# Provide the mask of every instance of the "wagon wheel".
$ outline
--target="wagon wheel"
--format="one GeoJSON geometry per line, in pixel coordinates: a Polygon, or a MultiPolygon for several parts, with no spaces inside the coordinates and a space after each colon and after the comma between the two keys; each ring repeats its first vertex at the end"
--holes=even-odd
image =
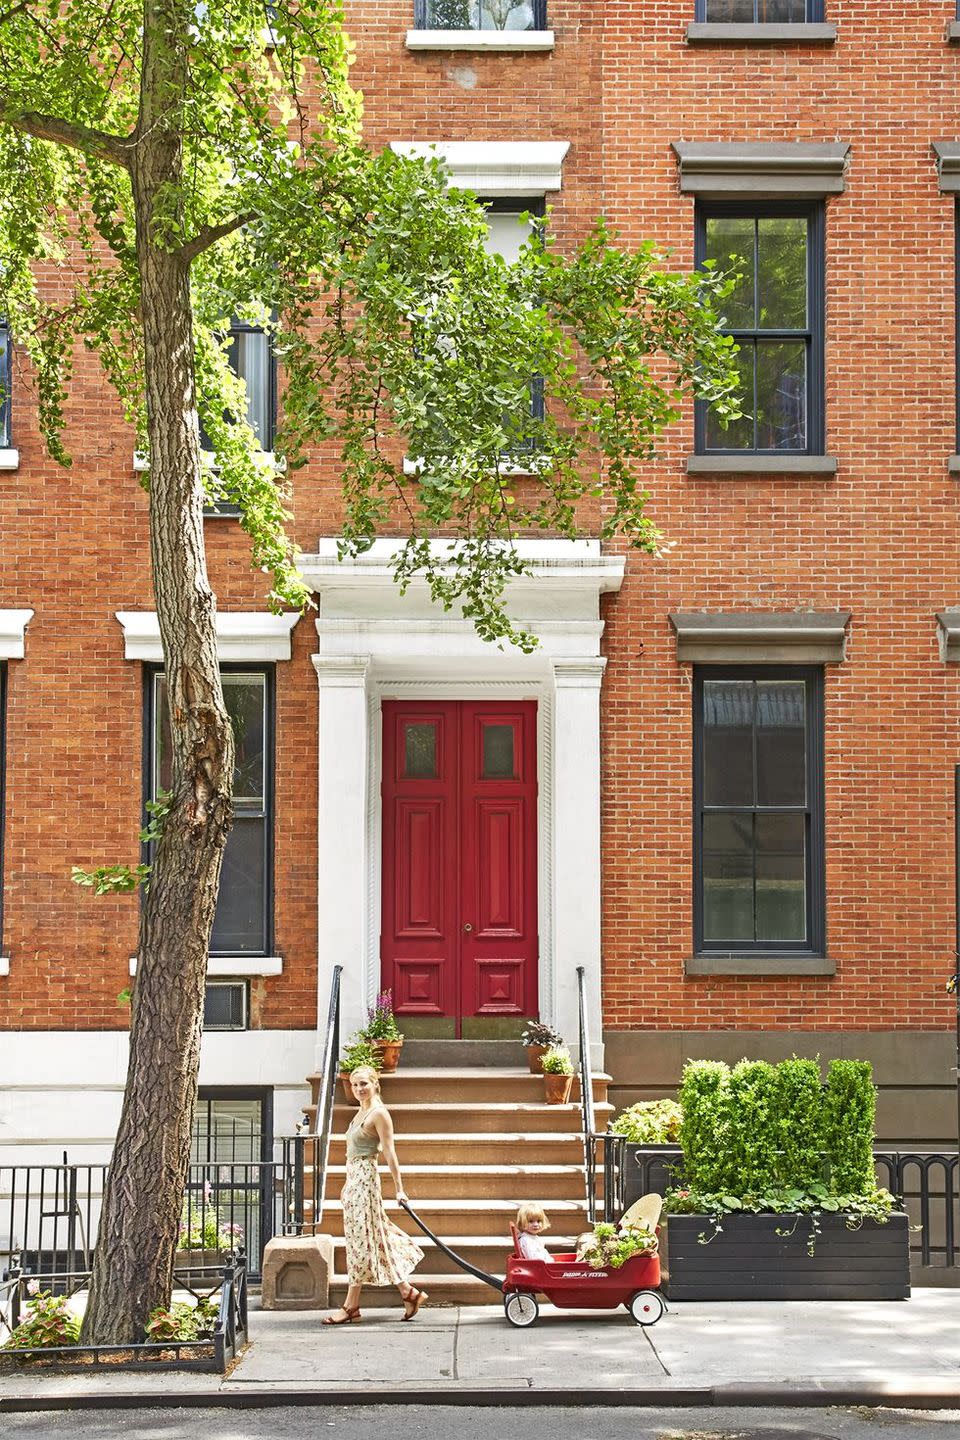
{"type": "Polygon", "coordinates": [[[626,1307],[636,1323],[645,1326],[653,1325],[660,1319],[666,1308],[662,1297],[657,1291],[647,1290],[642,1290],[634,1293],[630,1298],[626,1307]]]}
{"type": "Polygon", "coordinates": [[[512,1292],[506,1298],[504,1304],[505,1315],[508,1322],[517,1328],[525,1328],[533,1324],[539,1316],[539,1304],[534,1296],[524,1292],[512,1292]]]}

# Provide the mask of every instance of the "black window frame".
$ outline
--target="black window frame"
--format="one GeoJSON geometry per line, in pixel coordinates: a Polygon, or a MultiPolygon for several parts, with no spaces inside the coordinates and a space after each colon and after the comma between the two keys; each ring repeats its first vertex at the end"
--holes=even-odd
{"type": "MultiPolygon", "coordinates": [[[[960,454],[960,197],[955,203],[955,236],[954,255],[955,265],[954,288],[955,331],[955,427],[956,431],[955,444],[956,453],[960,454]]],[[[958,0],[958,16],[960,16],[960,0],[958,0]]]]}
{"type": "MultiPolygon", "coordinates": [[[[268,350],[266,410],[266,434],[260,438],[261,449],[267,454],[272,454],[276,437],[278,406],[278,371],[276,355],[272,334],[265,332],[263,326],[251,324],[234,319],[224,337],[231,342],[241,334],[267,334],[268,350]]],[[[224,499],[204,504],[204,515],[234,518],[240,516],[240,507],[232,501],[224,499]]],[[[201,449],[216,458],[201,424],[200,435],[201,449]]],[[[235,366],[231,363],[234,374],[238,374],[235,366]]]]}
{"type": "MultiPolygon", "coordinates": [[[[542,245],[545,241],[546,213],[545,196],[500,197],[484,197],[479,200],[486,211],[491,213],[521,215],[528,213],[535,217],[537,223],[532,228],[532,236],[542,245]]],[[[530,381],[530,415],[534,419],[542,422],[545,412],[545,397],[543,377],[535,374],[530,381]]],[[[530,447],[529,442],[516,452],[526,454],[530,447]]]]}
{"type": "MultiPolygon", "coordinates": [[[[259,1100],[261,1105],[260,1118],[260,1161],[253,1163],[270,1164],[273,1158],[274,1140],[274,1092],[271,1086],[230,1086],[200,1085],[198,1089],[197,1102],[191,1127],[191,1150],[197,1137],[196,1132],[200,1109],[209,1102],[219,1100],[259,1100]]],[[[214,1166],[219,1162],[227,1164],[232,1163],[209,1153],[209,1141],[210,1131],[207,1127],[208,1153],[205,1159],[190,1162],[195,1164],[214,1166]]]]}
{"type": "MultiPolygon", "coordinates": [[[[547,0],[532,0],[533,20],[532,26],[525,30],[520,30],[504,33],[528,34],[547,29],[547,0]]],[[[430,0],[414,0],[414,28],[422,30],[439,30],[446,28],[432,24],[430,18],[430,0]]],[[[479,31],[472,27],[457,27],[466,33],[484,33],[483,28],[479,31]]],[[[476,3],[476,0],[469,0],[469,3],[476,3]]]]}
{"type": "MultiPolygon", "coordinates": [[[[262,818],[264,823],[264,884],[263,947],[244,951],[215,949],[212,934],[209,956],[239,959],[267,958],[275,954],[275,866],[276,668],[274,664],[265,662],[223,662],[220,666],[221,675],[236,674],[255,674],[265,676],[264,765],[264,813],[250,818],[262,818]]],[[[142,763],[144,808],[143,823],[149,818],[144,803],[153,797],[153,781],[156,714],[155,698],[156,694],[155,677],[164,673],[162,664],[144,665],[144,679],[142,763]]],[[[141,860],[150,864],[152,847],[145,843],[141,848],[141,860]]],[[[234,812],[234,825],[243,821],[243,812],[234,812]]]]}
{"type": "Polygon", "coordinates": [[[695,403],[695,451],[696,455],[782,457],[796,455],[823,456],[826,452],[825,401],[825,202],[821,199],[810,201],[788,200],[743,200],[697,200],[695,216],[695,266],[701,269],[707,256],[707,221],[716,218],[806,218],[808,222],[807,241],[807,326],[804,332],[794,331],[729,329],[723,332],[734,336],[796,339],[800,334],[807,335],[806,444],[803,449],[764,449],[753,447],[708,447],[706,443],[708,403],[699,399],[695,403]]]}
{"type": "MultiPolygon", "coordinates": [[[[695,20],[699,23],[716,23],[729,24],[733,23],[754,24],[775,24],[786,23],[776,21],[770,22],[761,20],[758,12],[764,0],[753,0],[754,16],[752,20],[738,22],[724,21],[711,21],[708,12],[709,0],[695,0],[695,20]]],[[[806,0],[806,13],[804,21],[791,23],[819,23],[825,21],[824,0],[806,0]]]]}
{"type": "Polygon", "coordinates": [[[0,331],[5,340],[5,344],[0,350],[0,448],[11,448],[13,443],[12,418],[12,338],[7,320],[0,319],[0,331]]]}
{"type": "Polygon", "coordinates": [[[803,956],[822,957],[826,955],[824,722],[824,671],[822,666],[734,665],[696,664],[693,671],[693,799],[694,953],[698,956],[803,956]],[[714,811],[775,812],[800,809],[795,806],[704,806],[703,683],[707,681],[781,680],[806,681],[806,776],[807,780],[806,817],[806,945],[791,941],[754,940],[737,942],[704,940],[703,814],[714,811]]]}

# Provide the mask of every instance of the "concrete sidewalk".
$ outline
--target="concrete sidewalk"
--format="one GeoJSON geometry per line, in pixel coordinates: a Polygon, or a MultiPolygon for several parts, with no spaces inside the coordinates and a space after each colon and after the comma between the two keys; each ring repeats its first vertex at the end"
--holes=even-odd
{"type": "Polygon", "coordinates": [[[649,1330],[634,1325],[625,1312],[563,1312],[544,1305],[537,1325],[519,1332],[508,1325],[499,1307],[425,1308],[414,1324],[401,1324],[398,1311],[369,1309],[360,1324],[324,1329],[317,1314],[250,1311],[250,1346],[226,1378],[186,1373],[17,1374],[0,1376],[0,1410],[83,1406],[317,1404],[327,1397],[338,1403],[401,1402],[499,1404],[822,1405],[851,1404],[960,1408],[960,1290],[918,1290],[908,1302],[677,1303],[649,1330]]]}

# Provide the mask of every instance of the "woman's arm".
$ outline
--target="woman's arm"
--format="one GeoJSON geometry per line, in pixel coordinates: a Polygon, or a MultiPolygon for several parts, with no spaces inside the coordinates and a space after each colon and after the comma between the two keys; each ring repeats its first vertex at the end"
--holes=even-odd
{"type": "Polygon", "coordinates": [[[381,1107],[374,1112],[374,1125],[380,1140],[383,1156],[393,1179],[398,1201],[407,1201],[406,1193],[404,1193],[399,1164],[394,1143],[394,1133],[392,1121],[389,1111],[381,1107]]]}

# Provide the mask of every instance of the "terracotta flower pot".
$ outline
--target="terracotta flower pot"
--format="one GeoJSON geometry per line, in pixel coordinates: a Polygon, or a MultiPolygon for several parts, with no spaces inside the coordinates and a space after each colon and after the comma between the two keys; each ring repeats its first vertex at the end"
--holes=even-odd
{"type": "Polygon", "coordinates": [[[549,1047],[548,1046],[532,1045],[526,1047],[526,1052],[530,1074],[538,1074],[542,1073],[541,1060],[543,1055],[549,1047]]]}
{"type": "Polygon", "coordinates": [[[547,1104],[564,1104],[568,1102],[572,1086],[573,1078],[572,1074],[544,1073],[545,1091],[545,1099],[547,1104]]]}
{"type": "Polygon", "coordinates": [[[339,1077],[341,1081],[343,1093],[347,1104],[354,1107],[359,1107],[359,1102],[354,1094],[351,1083],[350,1074],[346,1072],[341,1072],[339,1077]]]}
{"type": "Polygon", "coordinates": [[[387,1074],[394,1073],[398,1067],[403,1043],[403,1039],[393,1040],[378,1039],[372,1042],[379,1054],[381,1062],[381,1073],[387,1074]]]}

